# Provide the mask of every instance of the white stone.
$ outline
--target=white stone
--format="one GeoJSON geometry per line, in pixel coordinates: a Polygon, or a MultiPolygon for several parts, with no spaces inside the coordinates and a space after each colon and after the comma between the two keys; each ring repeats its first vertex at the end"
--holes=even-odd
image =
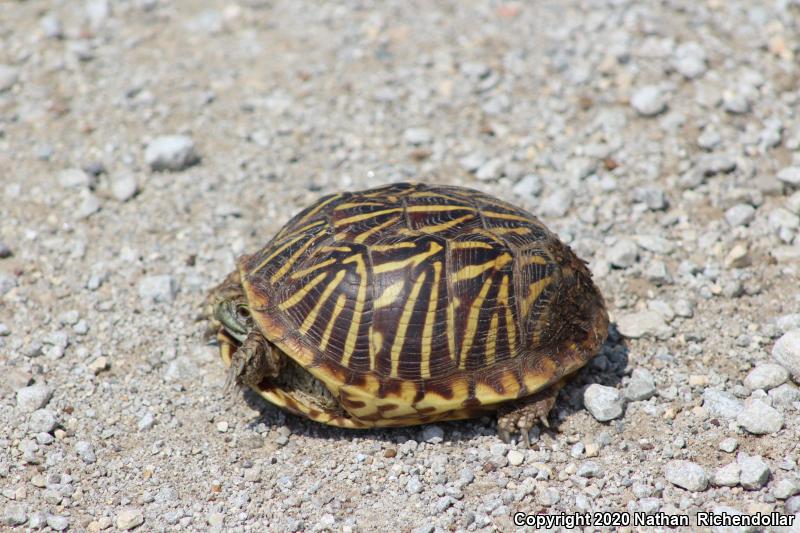
{"type": "Polygon", "coordinates": [[[781,413],[760,399],[753,399],[746,402],[744,408],[737,416],[737,423],[750,433],[759,435],[766,434],[771,434],[780,430],[784,424],[784,418],[781,413]]]}
{"type": "Polygon", "coordinates": [[[794,166],[790,167],[787,167],[778,172],[777,178],[781,181],[792,186],[800,186],[800,166],[794,166]]]}
{"type": "Polygon", "coordinates": [[[190,166],[199,161],[199,157],[195,150],[194,142],[190,137],[183,135],[167,135],[155,139],[149,143],[145,151],[145,160],[152,170],[157,171],[177,171],[182,170],[190,166]]]}
{"type": "Polygon", "coordinates": [[[757,366],[750,371],[744,380],[744,385],[752,390],[758,389],[769,390],[777,387],[787,381],[790,373],[782,366],[777,364],[765,363],[757,366]]]}
{"type": "Polygon", "coordinates": [[[605,386],[598,384],[592,384],[584,391],[584,404],[588,410],[596,420],[603,422],[618,418],[622,415],[623,411],[624,401],[620,391],[612,387],[605,386]]]}
{"type": "Polygon", "coordinates": [[[138,292],[141,299],[147,302],[166,303],[173,301],[177,293],[178,288],[177,283],[172,276],[166,275],[155,275],[142,278],[138,285],[138,292]]]}
{"type": "Polygon", "coordinates": [[[640,115],[648,117],[656,115],[665,110],[667,106],[666,97],[663,91],[658,86],[651,85],[638,88],[631,97],[630,104],[640,115]]]}
{"type": "Polygon", "coordinates": [[[121,530],[130,530],[135,528],[144,523],[144,517],[141,511],[135,508],[126,508],[118,513],[116,519],[116,527],[121,530]]]}
{"type": "Polygon", "coordinates": [[[672,460],[665,467],[665,478],[672,484],[693,492],[706,490],[708,484],[708,478],[704,469],[699,465],[693,462],[682,460],[672,460]]]}
{"type": "Polygon", "coordinates": [[[795,329],[787,332],[775,343],[772,352],[773,359],[779,364],[788,370],[796,381],[800,379],[800,329],[795,329]]]}
{"type": "Polygon", "coordinates": [[[652,336],[659,338],[668,338],[672,333],[672,329],[666,324],[662,315],[654,311],[648,310],[638,312],[621,314],[616,319],[617,326],[619,331],[624,337],[631,338],[651,337],[652,336]]]}
{"type": "Polygon", "coordinates": [[[741,468],[736,462],[734,462],[717,469],[715,471],[712,478],[712,484],[719,486],[733,487],[739,484],[741,468]]]}
{"type": "Polygon", "coordinates": [[[52,396],[52,390],[44,384],[35,384],[19,389],[16,394],[17,408],[24,412],[31,413],[44,407],[49,401],[52,396]]]}
{"type": "Polygon", "coordinates": [[[766,484],[770,476],[770,469],[768,465],[761,456],[749,456],[741,452],[736,460],[741,470],[740,477],[740,483],[743,488],[750,490],[757,490],[766,484]]]}

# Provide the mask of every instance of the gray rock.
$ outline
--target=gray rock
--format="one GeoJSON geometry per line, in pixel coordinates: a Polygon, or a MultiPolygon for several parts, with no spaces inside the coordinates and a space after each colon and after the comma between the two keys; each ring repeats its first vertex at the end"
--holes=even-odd
{"type": "Polygon", "coordinates": [[[776,177],[782,182],[795,187],[800,187],[800,166],[791,166],[782,169],[778,172],[776,177]]]}
{"type": "Polygon", "coordinates": [[[603,422],[612,420],[618,418],[622,415],[624,403],[623,398],[619,391],[614,388],[597,384],[591,384],[584,392],[584,404],[592,416],[597,420],[603,422]]]}
{"type": "Polygon", "coordinates": [[[800,479],[793,477],[789,478],[783,478],[775,483],[772,492],[775,498],[785,500],[799,493],[800,493],[800,479]]]}
{"type": "Polygon", "coordinates": [[[515,466],[520,466],[524,461],[525,457],[523,453],[517,450],[510,450],[507,455],[508,460],[510,465],[515,466]]]}
{"type": "Polygon", "coordinates": [[[38,432],[50,433],[55,429],[57,422],[56,414],[52,410],[46,409],[38,409],[31,414],[28,421],[29,429],[33,432],[40,433],[38,432]]]}
{"type": "Polygon", "coordinates": [[[775,343],[772,352],[772,356],[775,361],[789,371],[795,380],[800,380],[800,329],[795,329],[787,332],[775,343]]]}
{"type": "Polygon", "coordinates": [[[744,408],[738,415],[736,419],[738,424],[750,433],[759,435],[766,434],[771,434],[780,430],[784,424],[784,418],[781,413],[766,403],[759,399],[753,399],[746,402],[744,408]]]}
{"type": "Polygon", "coordinates": [[[16,276],[0,271],[0,296],[4,295],[16,287],[18,284],[16,276]]]}
{"type": "Polygon", "coordinates": [[[6,503],[3,513],[3,524],[11,527],[23,525],[28,519],[25,509],[22,505],[16,504],[6,503]]]}
{"type": "Polygon", "coordinates": [[[553,192],[543,199],[540,207],[542,214],[548,217],[562,217],[566,215],[572,205],[574,198],[574,194],[572,190],[567,188],[562,188],[553,192]]]}
{"type": "Polygon", "coordinates": [[[90,28],[96,31],[102,27],[111,14],[111,7],[108,0],[87,0],[86,7],[87,16],[89,20],[90,28]]]}
{"type": "Polygon", "coordinates": [[[46,522],[49,527],[56,531],[62,531],[66,530],[69,526],[69,518],[64,516],[54,515],[47,515],[46,522]]]}
{"type": "Polygon", "coordinates": [[[621,335],[628,338],[655,337],[660,339],[669,338],[673,333],[671,328],[666,324],[662,315],[654,311],[648,310],[638,312],[621,314],[616,318],[617,327],[621,335]]]}
{"type": "Polygon", "coordinates": [[[751,103],[748,97],[742,90],[736,89],[732,90],[725,90],[722,95],[723,107],[728,113],[735,114],[744,114],[749,112],[751,108],[751,103]]]}
{"type": "Polygon", "coordinates": [[[199,162],[199,157],[195,149],[194,142],[190,137],[183,135],[169,135],[159,137],[151,141],[146,148],[145,153],[145,161],[152,170],[157,171],[179,171],[199,162]]]}
{"type": "Polygon", "coordinates": [[[175,298],[177,293],[178,287],[176,280],[171,275],[155,275],[142,278],[139,282],[138,287],[138,292],[141,299],[146,302],[161,303],[167,303],[172,302],[175,298]]]}
{"type": "Polygon", "coordinates": [[[576,473],[579,477],[588,478],[597,478],[602,477],[603,471],[601,467],[597,462],[593,461],[584,461],[578,469],[576,473]]]}
{"type": "Polygon", "coordinates": [[[795,214],[800,215],[800,191],[796,191],[787,199],[785,205],[786,209],[795,214]]]}
{"type": "Polygon", "coordinates": [[[42,408],[48,403],[52,396],[52,390],[44,384],[35,384],[19,389],[16,394],[17,408],[23,412],[30,413],[42,408]]]}
{"type": "Polygon", "coordinates": [[[64,35],[62,23],[58,17],[53,13],[49,13],[40,19],[40,27],[46,38],[53,39],[61,39],[64,35]]]}
{"type": "Polygon", "coordinates": [[[755,217],[755,208],[748,204],[737,204],[726,210],[724,216],[727,223],[732,227],[736,227],[746,225],[752,222],[755,217]]]}
{"type": "Polygon", "coordinates": [[[412,145],[421,145],[430,143],[433,139],[431,131],[426,128],[409,128],[404,133],[404,138],[406,142],[412,145]]]}
{"type": "Polygon", "coordinates": [[[64,188],[71,189],[86,189],[95,186],[95,181],[92,176],[86,173],[83,169],[77,168],[70,168],[64,170],[59,173],[58,178],[59,185],[64,188]]]}
{"type": "Polygon", "coordinates": [[[739,484],[741,470],[740,465],[734,462],[716,469],[712,477],[712,484],[716,486],[720,486],[733,487],[739,484]]]}
{"type": "Polygon", "coordinates": [[[484,163],[486,161],[486,157],[482,154],[478,152],[474,152],[458,160],[460,165],[468,172],[474,172],[478,170],[484,163]]]}
{"type": "Polygon", "coordinates": [[[731,419],[736,418],[743,409],[743,403],[730,393],[714,389],[706,389],[703,393],[703,407],[713,416],[731,419]]]}
{"type": "Polygon", "coordinates": [[[165,380],[169,382],[186,382],[196,374],[196,363],[186,356],[178,356],[168,364],[164,374],[165,380]]]}
{"type": "Polygon", "coordinates": [[[143,431],[151,429],[155,424],[155,416],[151,412],[147,412],[141,417],[137,423],[138,430],[143,431]]]}
{"type": "Polygon", "coordinates": [[[785,508],[786,512],[792,514],[800,512],[800,495],[796,495],[789,498],[785,501],[785,508]]]}
{"type": "Polygon", "coordinates": [[[425,426],[422,432],[422,440],[426,442],[434,443],[434,444],[443,442],[444,432],[440,426],[431,424],[425,426]]]}
{"type": "Polygon", "coordinates": [[[4,64],[0,64],[0,93],[10,90],[17,82],[19,77],[19,70],[15,67],[4,64]]]}
{"type": "Polygon", "coordinates": [[[675,56],[673,61],[673,65],[677,71],[687,79],[694,79],[703,75],[707,69],[706,62],[706,53],[702,46],[696,42],[686,42],[678,46],[675,51],[675,56]]]}
{"type": "Polygon", "coordinates": [[[693,462],[682,460],[672,460],[665,467],[665,478],[672,484],[693,492],[702,491],[706,489],[708,485],[708,478],[704,469],[699,465],[693,462]]]}
{"type": "Polygon", "coordinates": [[[91,443],[87,441],[78,441],[75,445],[75,450],[77,454],[85,463],[90,464],[95,463],[97,460],[95,452],[93,447],[91,443]]]}
{"type": "Polygon", "coordinates": [[[475,173],[475,177],[480,180],[485,181],[496,180],[500,178],[502,174],[504,163],[501,158],[494,158],[487,161],[480,166],[475,173]]]}
{"type": "Polygon", "coordinates": [[[75,212],[75,217],[80,220],[86,219],[97,212],[101,209],[101,204],[99,199],[95,195],[88,191],[83,191],[81,195],[81,201],[75,212]]]}
{"type": "Polygon", "coordinates": [[[620,238],[613,245],[609,247],[606,253],[606,257],[611,265],[618,268],[628,268],[634,265],[638,259],[639,255],[639,250],[636,242],[631,239],[625,238],[620,238]]]}
{"type": "Polygon", "coordinates": [[[136,180],[133,175],[125,173],[114,178],[111,181],[110,187],[112,196],[118,201],[125,202],[134,197],[138,191],[138,186],[136,180]]]}
{"type": "Polygon", "coordinates": [[[727,438],[723,440],[719,443],[719,449],[728,453],[733,453],[737,449],[738,445],[738,441],[734,438],[730,437],[732,438],[727,438]]]}
{"type": "Polygon", "coordinates": [[[766,484],[770,476],[770,470],[768,465],[761,456],[749,456],[741,452],[736,460],[741,470],[740,477],[740,483],[743,488],[750,490],[757,490],[766,484]]]}
{"type": "Polygon", "coordinates": [[[790,383],[785,383],[770,390],[768,394],[772,402],[773,407],[785,409],[792,407],[794,403],[800,401],[800,389],[796,386],[790,383]]]}
{"type": "Polygon", "coordinates": [[[144,517],[140,509],[128,507],[119,512],[116,517],[116,527],[121,530],[130,530],[135,528],[144,523],[144,517]]]}
{"type": "Polygon", "coordinates": [[[778,329],[781,333],[785,333],[794,329],[800,330],[800,313],[793,313],[779,317],[775,320],[775,324],[778,329]]]}
{"type": "Polygon", "coordinates": [[[653,375],[647,370],[643,368],[635,368],[632,373],[631,378],[624,390],[625,398],[629,401],[642,401],[650,398],[655,395],[656,389],[655,381],[653,375]]]}
{"type": "Polygon", "coordinates": [[[744,381],[744,385],[752,390],[758,389],[769,390],[779,386],[788,380],[789,372],[783,367],[779,365],[770,363],[765,363],[757,366],[749,372],[744,381]]]}
{"type": "Polygon", "coordinates": [[[715,128],[706,127],[698,137],[697,142],[699,147],[705,150],[712,150],[718,147],[722,143],[722,138],[719,132],[715,128]]]}
{"type": "Polygon", "coordinates": [[[418,476],[412,476],[406,485],[406,491],[411,494],[417,494],[423,491],[423,486],[418,476]]]}
{"type": "Polygon", "coordinates": [[[539,176],[532,174],[524,176],[513,188],[512,191],[516,194],[523,197],[538,196],[542,189],[542,182],[539,176]]]}
{"type": "Polygon", "coordinates": [[[654,116],[664,111],[667,107],[667,100],[666,96],[660,87],[654,85],[650,85],[639,88],[635,91],[631,97],[630,102],[631,106],[641,115],[647,117],[654,116]]]}

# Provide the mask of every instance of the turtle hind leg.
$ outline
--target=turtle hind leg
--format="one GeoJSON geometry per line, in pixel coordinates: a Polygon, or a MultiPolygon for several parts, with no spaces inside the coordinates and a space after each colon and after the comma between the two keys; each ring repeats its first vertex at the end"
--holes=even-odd
{"type": "Polygon", "coordinates": [[[280,351],[273,348],[263,335],[253,329],[239,348],[232,354],[225,386],[225,391],[230,391],[236,386],[246,385],[252,387],[257,388],[264,378],[274,378],[278,375],[283,365],[280,351]]]}
{"type": "Polygon", "coordinates": [[[566,381],[562,380],[534,394],[502,406],[498,412],[498,432],[502,440],[508,443],[513,435],[519,431],[527,447],[530,447],[529,430],[539,423],[549,428],[547,417],[555,404],[559,392],[566,381]]]}

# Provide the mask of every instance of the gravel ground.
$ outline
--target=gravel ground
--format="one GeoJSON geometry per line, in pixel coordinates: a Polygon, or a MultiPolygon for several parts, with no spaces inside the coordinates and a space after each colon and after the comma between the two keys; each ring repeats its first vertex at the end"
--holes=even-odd
{"type": "Polygon", "coordinates": [[[800,514],[800,230],[800,2],[735,0],[476,2],[220,0],[0,1],[0,527],[38,530],[418,531],[510,530],[514,513],[622,511],[695,515],[698,511],[800,514]],[[328,428],[281,413],[251,394],[223,395],[224,371],[214,347],[205,345],[198,316],[205,291],[232,269],[236,255],[259,248],[292,214],[323,193],[410,179],[477,187],[532,210],[590,263],[615,321],[609,344],[562,394],[549,431],[532,431],[533,448],[501,443],[490,418],[397,430],[347,431],[328,428]]]}

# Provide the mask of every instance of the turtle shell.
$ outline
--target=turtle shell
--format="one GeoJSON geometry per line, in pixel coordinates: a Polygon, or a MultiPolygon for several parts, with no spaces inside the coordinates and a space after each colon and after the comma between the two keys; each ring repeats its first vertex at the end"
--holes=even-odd
{"type": "Polygon", "coordinates": [[[597,351],[607,335],[608,318],[603,300],[583,262],[532,214],[483,193],[459,187],[401,183],[358,192],[347,192],[325,196],[296,215],[262,250],[239,259],[239,271],[253,317],[267,339],[326,386],[344,410],[341,417],[330,418],[293,405],[273,386],[261,391],[271,401],[313,419],[346,427],[396,426],[475,416],[512,400],[535,393],[583,366],[597,351]]]}

